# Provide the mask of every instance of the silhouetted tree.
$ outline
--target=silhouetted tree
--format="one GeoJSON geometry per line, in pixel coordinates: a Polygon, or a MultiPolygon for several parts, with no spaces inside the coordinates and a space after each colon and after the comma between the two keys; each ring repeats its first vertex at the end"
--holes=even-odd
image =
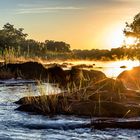
{"type": "Polygon", "coordinates": [[[136,52],[134,53],[135,55],[133,56],[139,60],[140,60],[140,13],[139,13],[135,16],[134,17],[133,22],[130,24],[126,22],[126,26],[124,30],[124,33],[126,37],[131,37],[135,38],[135,43],[129,47],[134,48],[132,49],[136,52]]]}

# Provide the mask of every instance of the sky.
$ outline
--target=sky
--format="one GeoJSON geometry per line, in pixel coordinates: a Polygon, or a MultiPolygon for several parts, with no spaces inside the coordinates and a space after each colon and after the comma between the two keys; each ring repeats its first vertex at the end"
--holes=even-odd
{"type": "Polygon", "coordinates": [[[117,47],[120,47],[124,39],[123,30],[125,26],[126,21],[130,23],[132,22],[135,15],[140,12],[140,0],[0,0],[0,28],[2,28],[4,24],[8,22],[13,25],[17,28],[24,28],[24,32],[28,34],[28,38],[33,39],[40,41],[50,40],[63,41],[71,45],[71,49],[109,49],[117,47]]]}

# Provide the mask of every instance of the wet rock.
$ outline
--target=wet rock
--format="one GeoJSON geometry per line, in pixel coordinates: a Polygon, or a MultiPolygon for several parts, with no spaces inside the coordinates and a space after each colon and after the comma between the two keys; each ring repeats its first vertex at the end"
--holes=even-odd
{"type": "Polygon", "coordinates": [[[102,120],[104,121],[100,120],[98,121],[92,122],[91,124],[93,128],[98,129],[113,128],[130,129],[140,129],[140,121],[122,121],[108,120],[102,120]]]}
{"type": "Polygon", "coordinates": [[[132,106],[127,106],[121,103],[113,102],[108,102],[104,101],[100,102],[90,101],[77,101],[65,104],[64,105],[64,101],[60,101],[62,102],[56,106],[56,112],[53,111],[55,110],[51,110],[50,106],[43,105],[37,104],[39,105],[31,104],[24,104],[17,108],[16,110],[28,112],[34,112],[38,114],[48,115],[53,114],[57,114],[74,115],[84,116],[97,117],[133,117],[140,116],[140,107],[132,106]],[[42,106],[44,107],[41,107],[42,106]]]}
{"type": "Polygon", "coordinates": [[[71,113],[74,114],[82,116],[82,115],[86,116],[99,117],[125,117],[123,116],[128,117],[132,117],[139,116],[140,114],[140,108],[135,106],[128,106],[122,103],[116,102],[110,102],[104,101],[98,102],[88,101],[84,102],[80,101],[82,102],[78,102],[74,104],[72,104],[71,109],[71,113]]]}
{"type": "MultiPolygon", "coordinates": [[[[31,112],[39,113],[45,115],[63,114],[68,115],[73,115],[99,117],[133,117],[140,116],[140,108],[138,104],[128,104],[127,100],[113,99],[111,102],[109,98],[110,94],[107,95],[107,92],[104,98],[98,95],[100,94],[94,94],[93,93],[92,98],[84,98],[82,94],[77,96],[76,93],[73,95],[62,94],[54,95],[41,96],[33,97],[25,97],[16,102],[17,103],[21,104],[21,105],[17,110],[21,111],[25,111],[29,112],[31,108],[31,112]],[[107,98],[108,96],[108,100],[107,98]]],[[[87,94],[89,94],[88,91],[87,94]]]]}
{"type": "Polygon", "coordinates": [[[41,130],[42,129],[47,129],[62,130],[66,130],[64,131],[68,130],[72,130],[80,128],[88,128],[92,125],[88,124],[79,124],[81,123],[77,124],[67,123],[63,123],[59,124],[61,123],[57,124],[56,122],[54,123],[52,123],[48,124],[50,123],[46,124],[27,124],[22,126],[29,129],[41,130]]]}
{"type": "Polygon", "coordinates": [[[34,112],[38,113],[38,111],[41,115],[42,114],[40,110],[39,112],[37,107],[34,106],[36,105],[29,104],[25,104],[21,106],[20,106],[16,109],[14,110],[17,110],[29,112],[34,112]]]}

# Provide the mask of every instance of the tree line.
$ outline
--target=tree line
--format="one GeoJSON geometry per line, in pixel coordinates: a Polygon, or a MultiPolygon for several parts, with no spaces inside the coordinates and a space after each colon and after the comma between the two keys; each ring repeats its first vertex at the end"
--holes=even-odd
{"type": "Polygon", "coordinates": [[[140,13],[135,16],[133,21],[131,24],[127,23],[126,22],[126,26],[124,29],[124,33],[126,37],[132,37],[136,39],[135,43],[130,46],[124,45],[118,48],[112,48],[111,50],[103,49],[105,50],[96,49],[88,50],[84,50],[76,49],[72,50],[69,44],[63,41],[45,40],[44,42],[40,42],[32,39],[27,39],[28,34],[24,33],[24,29],[22,28],[15,28],[14,25],[9,24],[11,23],[6,23],[0,31],[0,56],[3,57],[8,53],[9,54],[11,53],[18,57],[22,56],[26,58],[32,58],[37,57],[45,59],[78,59],[99,60],[107,60],[128,59],[139,59],[140,61],[140,13]]]}

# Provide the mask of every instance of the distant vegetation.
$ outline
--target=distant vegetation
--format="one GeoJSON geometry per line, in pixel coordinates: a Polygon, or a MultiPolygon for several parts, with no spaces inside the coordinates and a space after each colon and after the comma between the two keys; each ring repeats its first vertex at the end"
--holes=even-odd
{"type": "Polygon", "coordinates": [[[39,42],[35,40],[31,39],[27,39],[27,34],[22,32],[25,30],[22,28],[16,28],[12,25],[8,23],[4,25],[2,29],[0,31],[0,57],[2,58],[6,58],[8,54],[8,56],[22,57],[29,58],[34,58],[36,57],[44,59],[77,59],[98,60],[108,60],[129,59],[140,59],[140,13],[134,17],[134,21],[130,24],[126,23],[126,28],[124,29],[124,33],[126,37],[130,36],[135,37],[136,41],[136,43],[130,46],[128,46],[124,45],[118,48],[113,48],[110,50],[98,50],[100,49],[84,50],[76,49],[72,50],[69,44],[66,43],[62,41],[46,40],[43,42],[39,42]]]}

